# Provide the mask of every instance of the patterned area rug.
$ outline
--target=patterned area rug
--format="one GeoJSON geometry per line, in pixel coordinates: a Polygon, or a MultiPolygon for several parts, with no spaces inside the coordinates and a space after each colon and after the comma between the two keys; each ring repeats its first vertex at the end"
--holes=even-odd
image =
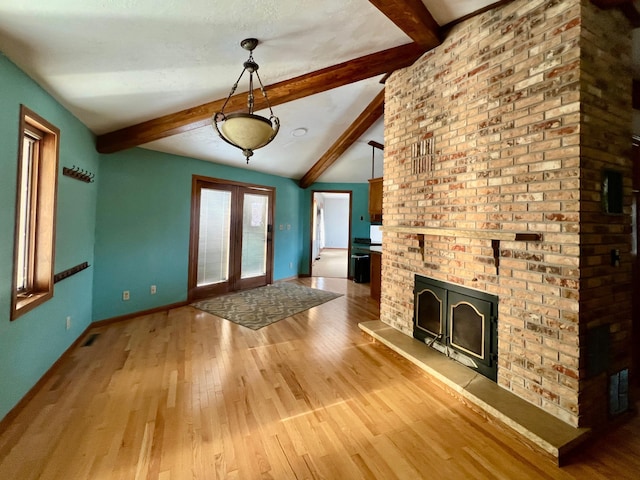
{"type": "Polygon", "coordinates": [[[199,301],[192,304],[194,307],[246,327],[257,330],[263,327],[341,296],[342,294],[321,290],[284,282],[274,283],[274,284],[199,301]]]}

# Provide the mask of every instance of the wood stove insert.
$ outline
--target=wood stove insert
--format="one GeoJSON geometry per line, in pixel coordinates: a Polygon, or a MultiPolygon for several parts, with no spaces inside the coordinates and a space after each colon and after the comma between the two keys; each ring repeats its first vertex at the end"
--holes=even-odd
{"type": "Polygon", "coordinates": [[[497,329],[498,297],[493,295],[422,276],[416,274],[414,288],[414,337],[424,342],[429,346],[473,369],[492,380],[497,381],[497,329]]]}

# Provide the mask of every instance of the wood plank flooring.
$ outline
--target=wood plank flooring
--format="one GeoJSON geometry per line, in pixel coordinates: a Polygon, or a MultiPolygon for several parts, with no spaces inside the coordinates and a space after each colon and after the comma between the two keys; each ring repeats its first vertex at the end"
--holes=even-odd
{"type": "Polygon", "coordinates": [[[100,333],[92,345],[75,349],[0,435],[0,479],[342,479],[640,479],[640,419],[635,418],[586,447],[561,469],[548,458],[520,442],[509,430],[485,419],[450,396],[419,369],[380,344],[373,343],[358,330],[357,322],[379,318],[377,303],[369,297],[368,286],[341,279],[306,278],[297,282],[346,294],[344,296],[255,332],[187,306],[98,328],[89,333],[100,333]]]}

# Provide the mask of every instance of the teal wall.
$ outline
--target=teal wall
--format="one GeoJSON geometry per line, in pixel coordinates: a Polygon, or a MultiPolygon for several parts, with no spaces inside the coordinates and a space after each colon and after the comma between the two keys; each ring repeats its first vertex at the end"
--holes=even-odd
{"type": "Polygon", "coordinates": [[[368,184],[316,184],[306,190],[300,189],[294,180],[142,149],[134,149],[110,155],[98,155],[93,134],[32,80],[0,53],[0,184],[0,420],[4,417],[37,382],[73,342],[95,321],[129,314],[186,300],[191,187],[193,174],[276,187],[275,225],[291,225],[290,229],[274,229],[274,281],[309,273],[311,191],[316,190],[352,190],[352,236],[368,236],[368,184]],[[19,111],[21,102],[59,128],[61,132],[57,211],[55,273],[87,261],[91,267],[56,284],[53,298],[13,322],[9,321],[14,233],[19,111]],[[62,168],[75,166],[96,174],[96,182],[88,184],[62,175],[62,168]],[[122,290],[130,290],[131,300],[122,302],[122,290]],[[152,296],[149,291],[150,284],[157,284],[157,294],[152,296]],[[70,330],[66,330],[67,316],[72,318],[70,330]]]}
{"type": "Polygon", "coordinates": [[[190,211],[192,176],[197,175],[275,187],[275,224],[291,225],[290,230],[274,228],[274,280],[297,276],[302,252],[306,246],[302,243],[300,225],[302,191],[294,180],[187,158],[137,148],[116,154],[102,156],[96,231],[96,257],[93,316],[94,320],[106,319],[186,300],[187,294],[190,211]],[[122,301],[123,290],[130,290],[130,300],[122,301]],[[149,287],[157,284],[157,293],[151,296],[149,287]]]}
{"type": "Polygon", "coordinates": [[[322,183],[318,182],[303,191],[301,198],[301,208],[302,206],[300,221],[303,246],[302,256],[300,260],[300,274],[309,274],[310,257],[310,244],[312,199],[314,191],[352,191],[352,206],[351,237],[350,241],[355,237],[361,237],[368,238],[370,225],[368,209],[368,183],[322,183]]]}
{"type": "Polygon", "coordinates": [[[95,140],[90,131],[5,57],[0,53],[0,214],[0,419],[4,417],[91,323],[94,235],[97,183],[88,184],[62,175],[63,166],[76,166],[95,173],[98,179],[98,155],[95,150],[95,140]],[[60,148],[57,211],[55,273],[87,261],[92,267],[55,284],[53,299],[11,322],[10,309],[17,170],[20,104],[23,104],[60,129],[60,148]],[[71,328],[66,330],[66,316],[71,316],[71,328]]]}

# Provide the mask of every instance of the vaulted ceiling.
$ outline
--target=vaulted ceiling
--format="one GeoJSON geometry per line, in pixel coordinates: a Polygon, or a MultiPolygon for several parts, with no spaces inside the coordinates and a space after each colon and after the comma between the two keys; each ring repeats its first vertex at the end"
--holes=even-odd
{"type": "MultiPolygon", "coordinates": [[[[104,154],[139,147],[295,178],[304,188],[315,181],[336,182],[360,182],[382,174],[382,156],[369,146],[370,141],[383,143],[383,81],[387,73],[410,64],[441,41],[446,26],[465,17],[510,0],[240,0],[232,2],[217,0],[83,0],[3,0],[0,4],[0,50],[97,134],[97,149],[104,154]],[[275,114],[280,118],[281,132],[271,144],[255,152],[248,166],[241,152],[219,140],[211,126],[211,116],[220,109],[249,54],[238,45],[247,36],[261,40],[253,55],[275,114]]],[[[246,108],[246,75],[225,112],[246,108]]],[[[629,15],[638,14],[631,0],[592,0],[601,6],[626,9],[629,15]]],[[[260,93],[256,92],[256,110],[266,107],[260,93]]]]}

